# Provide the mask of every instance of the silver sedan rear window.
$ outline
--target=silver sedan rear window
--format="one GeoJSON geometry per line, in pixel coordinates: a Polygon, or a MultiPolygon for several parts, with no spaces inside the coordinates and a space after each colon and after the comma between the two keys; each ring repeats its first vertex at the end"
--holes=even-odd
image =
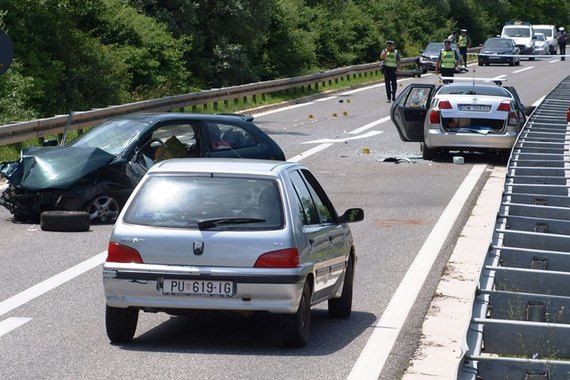
{"type": "Polygon", "coordinates": [[[179,228],[196,228],[212,230],[273,230],[282,228],[284,223],[281,199],[277,182],[269,179],[199,176],[188,176],[156,175],[147,179],[136,195],[125,214],[123,221],[126,223],[149,226],[179,228]]]}

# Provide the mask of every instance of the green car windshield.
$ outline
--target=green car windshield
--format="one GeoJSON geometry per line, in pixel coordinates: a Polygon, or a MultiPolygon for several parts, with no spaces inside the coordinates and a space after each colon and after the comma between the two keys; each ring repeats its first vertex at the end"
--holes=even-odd
{"type": "Polygon", "coordinates": [[[117,156],[123,152],[146,128],[151,122],[133,119],[117,119],[108,121],[96,127],[91,129],[86,133],[78,137],[66,145],[73,147],[81,147],[98,148],[113,155],[117,156]]]}

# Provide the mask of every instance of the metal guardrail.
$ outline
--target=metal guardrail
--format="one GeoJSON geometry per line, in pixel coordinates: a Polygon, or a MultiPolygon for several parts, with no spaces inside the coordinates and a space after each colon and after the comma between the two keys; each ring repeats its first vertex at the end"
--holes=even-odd
{"type": "Polygon", "coordinates": [[[535,110],[519,135],[508,162],[505,188],[492,242],[480,277],[478,293],[474,303],[471,323],[467,336],[468,351],[459,370],[458,379],[487,379],[570,379],[570,128],[566,118],[570,105],[570,75],[552,91],[535,110]]]}
{"type": "MultiPolygon", "coordinates": [[[[305,87],[309,89],[329,86],[340,81],[348,83],[357,77],[366,76],[380,72],[381,64],[377,62],[346,67],[304,76],[267,81],[223,88],[206,90],[193,93],[184,94],[97,109],[75,112],[71,129],[83,129],[100,123],[109,118],[137,112],[155,112],[181,110],[187,107],[203,106],[211,104],[216,111],[221,103],[227,106],[229,101],[250,100],[253,107],[256,103],[258,98],[264,99],[265,94],[274,93],[278,91],[299,89],[304,93],[305,87]]],[[[63,114],[58,116],[0,126],[0,146],[55,134],[62,133],[68,116],[63,114]]],[[[419,61],[418,57],[401,59],[403,64],[415,64],[419,61]]]]}
{"type": "MultiPolygon", "coordinates": [[[[335,69],[314,74],[291,78],[287,78],[222,88],[205,90],[193,93],[183,94],[114,106],[86,111],[75,111],[70,129],[75,130],[87,128],[101,123],[108,118],[139,112],[156,112],[182,110],[186,107],[192,107],[194,112],[198,106],[207,107],[210,103],[214,110],[228,105],[230,101],[249,100],[254,107],[258,99],[265,99],[265,95],[285,90],[300,90],[301,93],[308,89],[331,86],[333,83],[344,82],[348,83],[355,78],[379,73],[382,64],[376,62],[335,69]]],[[[59,116],[9,124],[0,126],[0,146],[63,133],[68,115],[57,115],[59,116]]],[[[419,56],[400,60],[405,65],[411,65],[419,63],[419,56]]],[[[478,48],[473,48],[471,52],[480,50],[478,48]]]]}

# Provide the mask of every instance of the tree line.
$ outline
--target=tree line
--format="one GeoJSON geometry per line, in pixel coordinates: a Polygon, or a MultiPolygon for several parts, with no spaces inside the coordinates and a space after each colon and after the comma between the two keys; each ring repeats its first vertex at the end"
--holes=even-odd
{"type": "Polygon", "coordinates": [[[541,0],[226,0],[0,0],[0,28],[9,34],[15,45],[15,63],[0,79],[0,123],[52,115],[210,88],[300,75],[341,66],[376,61],[386,39],[393,39],[404,56],[415,56],[428,41],[439,41],[456,29],[467,28],[475,45],[496,34],[506,20],[517,19],[560,26],[569,25],[570,11],[563,1],[541,0]]]}

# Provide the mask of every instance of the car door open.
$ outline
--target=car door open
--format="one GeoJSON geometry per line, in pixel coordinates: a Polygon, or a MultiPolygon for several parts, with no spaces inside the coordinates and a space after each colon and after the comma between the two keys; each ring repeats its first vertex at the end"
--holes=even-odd
{"type": "Polygon", "coordinates": [[[392,121],[396,127],[402,141],[413,142],[424,142],[424,121],[436,86],[427,84],[411,84],[403,91],[392,106],[390,115],[392,121]]]}

